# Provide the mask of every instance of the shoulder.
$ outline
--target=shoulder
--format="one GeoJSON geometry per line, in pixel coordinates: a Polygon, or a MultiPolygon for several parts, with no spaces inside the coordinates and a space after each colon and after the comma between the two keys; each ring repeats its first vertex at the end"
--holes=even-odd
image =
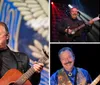
{"type": "Polygon", "coordinates": [[[60,20],[58,21],[60,22],[64,22],[70,20],[68,18],[64,18],[60,20]]]}
{"type": "Polygon", "coordinates": [[[58,71],[58,70],[51,75],[51,79],[57,77],[58,71]]]}
{"type": "Polygon", "coordinates": [[[51,85],[57,85],[58,79],[58,74],[59,70],[58,69],[55,73],[54,72],[50,78],[51,85]]]}
{"type": "Polygon", "coordinates": [[[60,69],[58,70],[54,73],[52,75],[50,78],[51,85],[58,85],[58,78],[59,72],[62,70],[60,69]]]}
{"type": "Polygon", "coordinates": [[[51,79],[57,79],[58,75],[58,74],[61,69],[58,70],[51,75],[51,79]]]}
{"type": "Polygon", "coordinates": [[[86,69],[80,68],[79,69],[83,74],[86,78],[91,78],[90,74],[89,73],[86,69]]]}
{"type": "Polygon", "coordinates": [[[92,79],[90,75],[87,70],[83,69],[84,68],[79,68],[85,77],[87,81],[87,83],[91,83],[92,81],[92,79]]]}
{"type": "Polygon", "coordinates": [[[84,24],[84,21],[80,20],[78,20],[76,21],[80,24],[78,25],[84,24]]]}
{"type": "Polygon", "coordinates": [[[14,54],[23,56],[27,56],[25,53],[21,52],[16,52],[12,51],[14,54]]]}
{"type": "Polygon", "coordinates": [[[26,54],[22,52],[16,52],[12,51],[13,55],[21,60],[23,60],[23,59],[27,61],[28,59],[28,58],[27,54],[26,54]]]}
{"type": "Polygon", "coordinates": [[[84,74],[88,74],[88,71],[87,70],[82,68],[77,68],[84,74]]]}

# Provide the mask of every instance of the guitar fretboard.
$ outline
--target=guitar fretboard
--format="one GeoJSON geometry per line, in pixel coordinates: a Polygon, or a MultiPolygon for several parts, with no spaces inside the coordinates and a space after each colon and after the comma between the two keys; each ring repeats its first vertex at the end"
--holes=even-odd
{"type": "Polygon", "coordinates": [[[100,80],[100,75],[90,84],[91,85],[96,85],[100,80]]]}
{"type": "MultiPolygon", "coordinates": [[[[90,23],[87,23],[83,24],[76,28],[72,30],[72,35],[74,33],[85,26],[87,24],[88,24],[90,23]]],[[[91,20],[95,22],[96,21],[100,20],[100,16],[97,17],[91,20]]]]}
{"type": "MultiPolygon", "coordinates": [[[[15,83],[19,85],[23,85],[35,72],[34,68],[32,66],[28,71],[21,76],[15,83]]],[[[45,56],[44,57],[39,59],[38,62],[39,63],[45,63],[45,62],[48,58],[47,59],[48,56],[47,55],[45,56]],[[46,56],[47,56],[47,57],[46,58],[46,56]]]]}

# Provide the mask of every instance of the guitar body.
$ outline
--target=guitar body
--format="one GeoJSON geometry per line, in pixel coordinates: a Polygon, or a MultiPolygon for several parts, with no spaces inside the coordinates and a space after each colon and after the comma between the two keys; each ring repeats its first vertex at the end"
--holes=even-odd
{"type": "Polygon", "coordinates": [[[67,34],[65,38],[67,42],[70,42],[74,40],[76,38],[74,37],[81,36],[81,34],[83,30],[77,30],[79,31],[75,32],[75,34],[71,35],[73,34],[67,34]]]}
{"type": "MultiPolygon", "coordinates": [[[[83,28],[87,25],[85,24],[90,25],[90,23],[87,23],[83,24],[77,27],[71,27],[67,29],[69,29],[75,32],[74,33],[74,35],[72,31],[72,34],[67,34],[67,36],[66,40],[69,41],[74,41],[72,40],[76,38],[74,37],[80,36],[83,30],[83,28]]],[[[94,22],[100,20],[100,14],[99,16],[91,20],[92,21],[94,22]]]]}
{"type": "MultiPolygon", "coordinates": [[[[16,69],[11,69],[9,70],[5,73],[5,74],[0,80],[0,85],[12,85],[14,84],[10,84],[17,80],[22,76],[22,73],[16,69]]],[[[28,80],[22,85],[32,85],[30,81],[28,80]]]]}

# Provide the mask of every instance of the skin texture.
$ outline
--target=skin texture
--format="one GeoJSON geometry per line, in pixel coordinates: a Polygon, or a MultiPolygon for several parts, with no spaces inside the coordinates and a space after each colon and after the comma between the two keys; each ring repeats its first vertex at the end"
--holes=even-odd
{"type": "Polygon", "coordinates": [[[77,8],[73,8],[70,10],[70,14],[73,19],[76,19],[78,15],[78,9],[77,8]]]}
{"type": "Polygon", "coordinates": [[[3,25],[0,25],[0,49],[6,49],[7,48],[6,44],[7,46],[7,41],[9,38],[9,33],[8,35],[3,25]]]}
{"type": "Polygon", "coordinates": [[[65,51],[60,54],[60,59],[61,63],[65,70],[70,71],[68,72],[72,71],[72,70],[74,66],[74,60],[75,60],[71,52],[69,51],[65,51]]]}

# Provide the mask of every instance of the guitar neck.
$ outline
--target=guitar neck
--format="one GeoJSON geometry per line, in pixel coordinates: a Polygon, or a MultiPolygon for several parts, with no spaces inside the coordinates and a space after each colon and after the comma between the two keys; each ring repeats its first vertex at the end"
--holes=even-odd
{"type": "MultiPolygon", "coordinates": [[[[100,20],[99,16],[97,17],[96,17],[93,19],[91,20],[95,22],[96,21],[100,20]]],[[[84,24],[82,24],[82,25],[76,28],[76,31],[80,29],[86,25],[84,24]]],[[[90,24],[88,23],[87,23],[85,24],[90,24]]]]}
{"type": "Polygon", "coordinates": [[[86,26],[84,25],[86,24],[83,24],[73,30],[75,31],[75,32],[80,29],[86,26]]]}
{"type": "Polygon", "coordinates": [[[96,21],[100,20],[100,17],[99,16],[91,20],[95,22],[96,21]]]}
{"type": "MultiPolygon", "coordinates": [[[[74,31],[76,32],[78,30],[86,26],[84,25],[86,24],[83,24],[73,30],[74,31]]],[[[100,20],[100,16],[99,16],[97,17],[96,17],[93,19],[91,20],[94,22],[100,20]]],[[[90,23],[85,23],[88,24],[90,23]]]]}
{"type": "MultiPolygon", "coordinates": [[[[21,76],[16,82],[18,85],[23,85],[35,72],[34,68],[32,66],[28,71],[21,76]]],[[[44,51],[44,53],[46,56],[45,56],[37,61],[39,62],[37,63],[45,63],[45,62],[48,58],[47,59],[48,56],[47,55],[44,51]]]]}
{"type": "Polygon", "coordinates": [[[35,72],[34,68],[32,66],[28,71],[21,76],[16,82],[18,85],[23,85],[23,83],[27,81],[35,72]]]}
{"type": "Polygon", "coordinates": [[[98,77],[89,85],[96,85],[100,80],[100,75],[98,75],[98,77]]]}

